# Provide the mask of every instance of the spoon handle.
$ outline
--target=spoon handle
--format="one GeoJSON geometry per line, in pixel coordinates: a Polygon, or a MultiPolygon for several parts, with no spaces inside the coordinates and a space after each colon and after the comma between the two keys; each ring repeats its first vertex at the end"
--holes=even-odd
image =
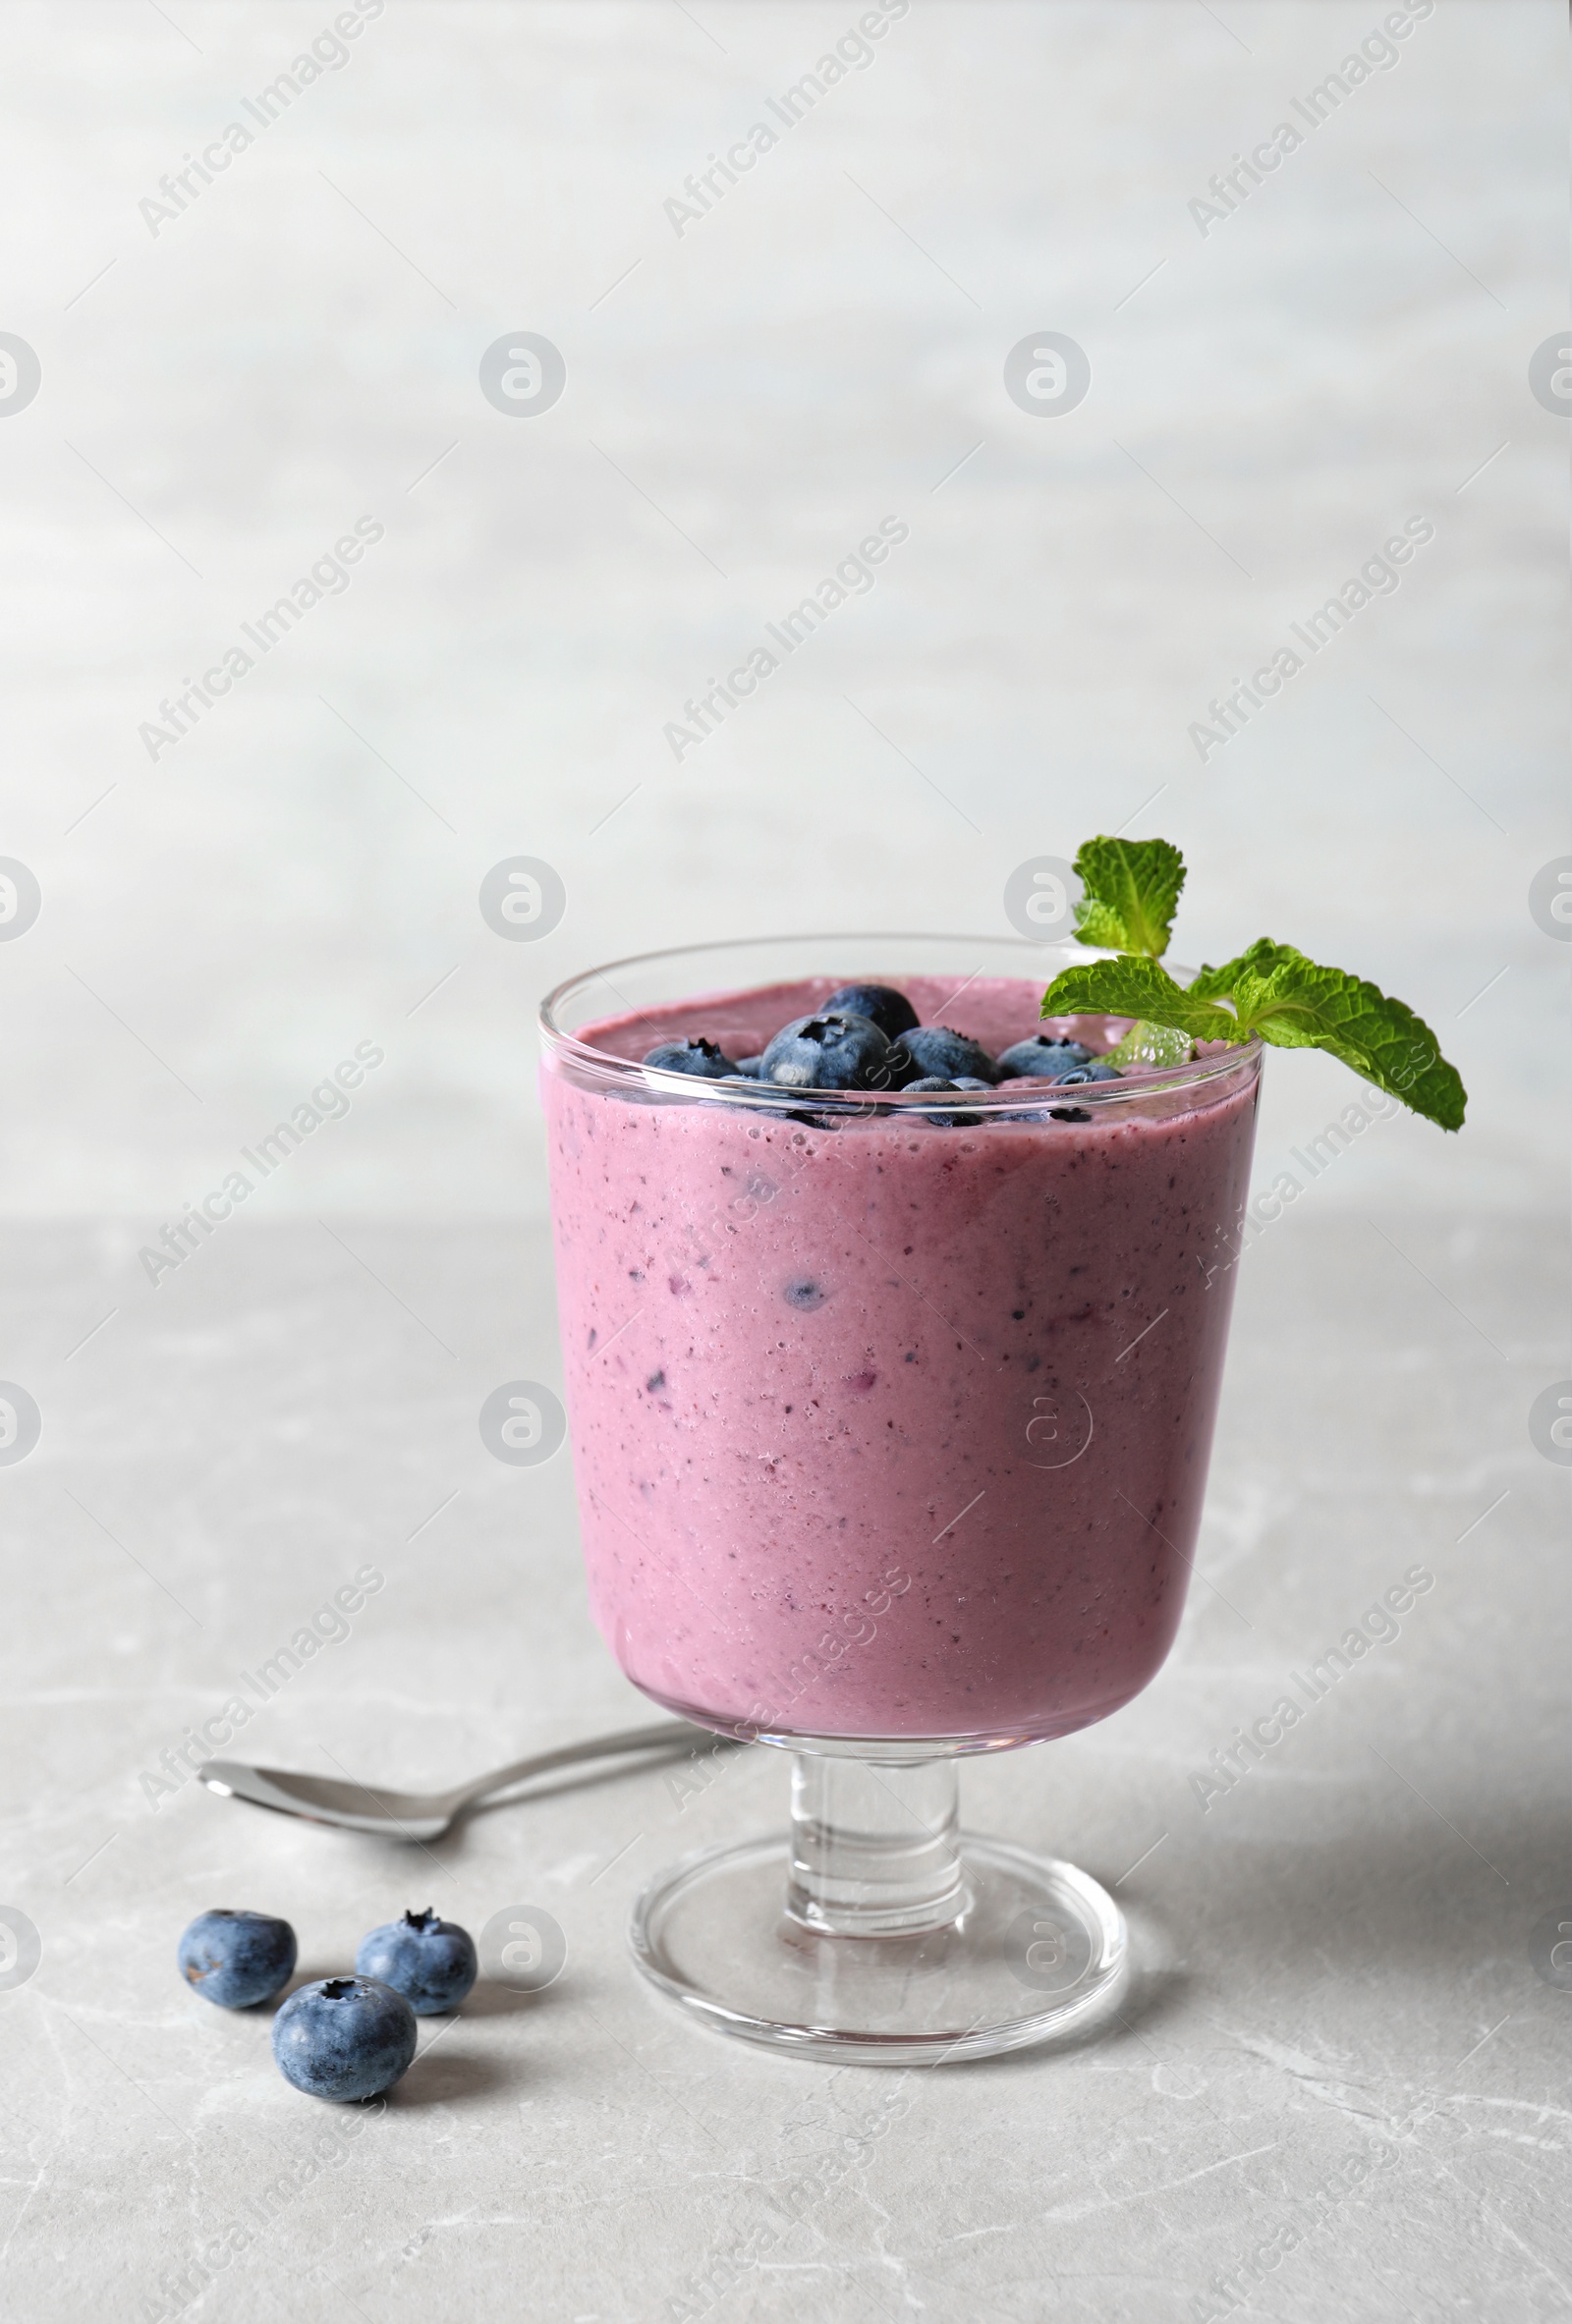
{"type": "Polygon", "coordinates": [[[689,1740],[719,1743],[730,1740],[685,1721],[669,1720],[654,1725],[588,1740],[532,1756],[483,1776],[451,1796],[455,1808],[485,1797],[521,1780],[592,1759],[675,1746],[689,1740]]]}

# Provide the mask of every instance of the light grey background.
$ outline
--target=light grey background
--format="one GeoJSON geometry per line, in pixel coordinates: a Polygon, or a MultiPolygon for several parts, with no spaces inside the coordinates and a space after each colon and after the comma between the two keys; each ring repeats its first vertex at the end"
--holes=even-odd
{"type": "MultiPolygon", "coordinates": [[[[1280,2232],[1298,2237],[1236,2320],[1559,2324],[1567,2314],[1572,1995],[1534,1974],[1530,1940],[1548,1910],[1570,1923],[1565,1478],[1529,1445],[1528,1405],[1570,1366],[1546,1225],[1381,1211],[1379,1228],[1306,1207],[1244,1264],[1195,1584],[1168,1663],[1125,1713],[1058,1743],[963,1768],[966,1820],[1116,1883],[1142,1969],[1122,2026],[1085,2048],[903,2076],[771,2056],[690,2027],[635,1978],[622,1938],[635,1894],[683,1852],[784,1825],[788,1768],[763,1748],[677,1787],[652,1769],[484,1815],[429,1850],[360,1840],[144,1780],[365,1562],[386,1577],[343,1639],[292,1676],[237,1740],[263,1763],[420,1789],[648,1716],[588,1618],[568,1456],[523,1470],[490,1458],[475,1423],[485,1391],[552,1361],[545,1238],[480,1221],[346,1225],[358,1252],[429,1330],[304,1220],[237,1237],[87,1346],[49,1394],[42,1444],[3,1480],[10,1627],[0,1651],[1,1895],[42,1932],[37,1974],[0,1997],[0,2290],[19,2318],[181,2315],[201,2324],[669,2324],[699,2278],[771,2231],[769,2261],[696,2301],[712,2324],[1200,2324],[1210,2289],[1280,2232]],[[174,1942],[196,1911],[223,1903],[285,1912],[301,1936],[301,1977],[342,1971],[366,1928],[429,1903],[477,1933],[509,1904],[548,1910],[568,1940],[563,1977],[532,2001],[482,1983],[456,2019],[424,2020],[419,2060],[358,2144],[325,2163],[318,2143],[341,2111],[301,2099],[270,2065],[267,2012],[226,2015],[181,1989],[174,1942]],[[1434,1577],[1400,1627],[1231,1792],[1203,1808],[1192,1778],[1416,1565],[1434,1577]],[[168,2286],[282,2181],[275,2224],[182,2307],[168,2286]],[[905,2108],[884,2135],[848,2147],[892,2091],[905,2108]]],[[[93,1238],[75,1223],[0,1233],[13,1348],[36,1377],[70,1308],[93,1293],[93,1238]]]]}
{"type": "MultiPolygon", "coordinates": [[[[1318,1198],[1554,1199],[1566,1112],[1543,1054],[1559,1037],[1564,958],[1527,916],[1532,873],[1570,843],[1551,758],[1562,743],[1566,428],[1528,394],[1529,357],[1563,318],[1561,16],[1550,0],[1445,0],[1236,213],[1201,236],[1187,205],[1376,28],[1378,7],[915,5],[714,211],[677,237],[662,204],[857,22],[855,6],[388,6],[324,77],[155,237],[138,207],[332,21],[329,7],[103,3],[5,11],[12,218],[4,315],[42,358],[38,399],[0,428],[6,661],[4,843],[44,884],[37,926],[1,952],[5,1202],[15,1211],[120,1211],[155,1226],[205,1190],[360,1038],[388,1051],[352,1119],[317,1135],[250,1211],[539,1212],[544,1199],[531,1017],[557,976],[627,950],[769,926],[1005,928],[1001,891],[1015,864],[1115,827],[1173,835],[1193,862],[1175,957],[1217,959],[1263,930],[1376,979],[1429,1017],[1476,1096],[1460,1142],[1405,1122],[1373,1136],[1318,1198]],[[888,513],[912,527],[876,581],[681,765],[661,729],[888,513]],[[1335,644],[1204,766],[1188,726],[1416,513],[1436,536],[1335,644]],[[364,514],[386,537],[196,732],[151,763],[137,729],[364,514]],[[556,864],[570,897],[563,923],[539,945],[504,944],[477,910],[484,871],[521,852],[556,864]],[[1007,351],[1048,326],[1088,349],[1094,389],[1065,418],[1027,417],[1003,392],[1007,351]],[[568,389],[539,418],[504,418],[478,392],[481,352],[520,327],[562,348],[568,389]]],[[[1270,1071],[1263,1172],[1344,1102],[1339,1069],[1300,1058],[1270,1071]]]]}
{"type": "Polygon", "coordinates": [[[1256,1175],[1306,1183],[1246,1257],[1195,1589],[1169,1664],[1119,1720],[965,1774],[972,1819],[1119,1883],[1144,1969],[1128,2025],[1089,2050],[910,2078],[907,2111],[704,2315],[1179,2324],[1278,2227],[1304,2239],[1241,2316],[1556,2320],[1572,2313],[1564,2194],[1571,2001],[1533,1973],[1531,1930],[1572,1901],[1566,1788],[1565,1479],[1529,1442],[1529,1409],[1565,1376],[1565,954],[1528,916],[1531,878],[1565,851],[1566,428],[1528,394],[1532,353],[1564,325],[1564,11],[1548,0],[1450,0],[1207,238],[1187,205],[1391,13],[1382,5],[914,5],[856,72],[680,240],[661,205],[855,24],[860,5],[437,6],[403,0],[156,239],[138,206],[332,21],[333,3],[23,5],[0,12],[8,240],[0,321],[39,351],[41,393],[1,426],[4,855],[36,871],[44,910],[0,955],[0,1372],[37,1399],[41,1440],[0,1475],[9,1632],[0,1647],[0,1900],[42,1933],[37,1973],[0,1996],[0,2290],[10,2314],[646,2324],[772,2222],[806,2169],[836,2166],[892,2077],[827,2074],[691,2033],[636,1985],[621,1947],[630,1899],[678,1851],[781,1820],[785,1768],[761,1751],[686,1805],[651,1772],[501,1812],[417,1857],[142,1781],[364,1562],[386,1577],[361,1616],[244,1733],[261,1759],[420,1787],[644,1714],[588,1618],[567,1455],[523,1470],[489,1457],[476,1419],[502,1380],[558,1382],[531,1018],[550,982],[617,952],[771,926],[921,925],[1002,933],[1009,872],[1102,828],[1172,835],[1193,862],[1175,954],[1214,959],[1263,930],[1376,978],[1429,1018],[1474,1093],[1463,1134],[1384,1120],[1313,1181],[1293,1158],[1354,1092],[1328,1059],[1271,1057],[1256,1175]],[[532,2004],[480,1987],[341,2164],[307,2172],[324,2118],[273,2075],[263,2020],[207,2011],[175,1978],[177,1930],[214,1903],[286,1910],[311,1974],[342,1967],[364,1927],[429,1901],[477,1930],[510,1902],[550,1909],[569,1941],[563,1979],[532,2004]],[[661,727],[887,514],[911,539],[724,730],[677,764],[661,727]],[[1435,538],[1252,727],[1202,766],[1185,730],[1415,513],[1435,538]],[[1190,1776],[1415,1563],[1436,1583],[1305,1728],[1204,1814],[1190,1776]],[[154,1289],[136,1253],[363,1040],[386,1061],[213,1241],[154,1289]],[[386,537],[194,734],[150,762],[137,727],[365,514],[386,537]],[[1029,418],[1003,392],[1009,349],[1047,328],[1086,347],[1093,390],[1065,418],[1029,418]],[[567,390],[538,419],[504,418],[479,393],[484,349],[525,328],[562,349],[567,390]],[[513,854],[555,865],[568,911],[539,945],[504,943],[478,913],[484,874],[513,854]],[[170,2282],[281,2173],[295,2187],[256,2250],[184,2306],[170,2282]]]}

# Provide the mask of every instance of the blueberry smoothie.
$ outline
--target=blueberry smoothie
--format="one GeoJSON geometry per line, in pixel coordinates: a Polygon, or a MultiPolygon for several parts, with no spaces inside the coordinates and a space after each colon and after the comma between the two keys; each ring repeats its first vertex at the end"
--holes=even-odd
{"type": "Polygon", "coordinates": [[[547,1050],[544,1088],[569,1414],[593,1612],[624,1672],[653,1698],[712,1726],[825,1739],[948,1740],[977,1747],[1050,1738],[1109,1715],[1149,1683],[1173,1641],[1196,1543],[1229,1320],[1233,1243],[1247,1191],[1261,1053],[1237,1048],[1177,1069],[1098,1063],[1127,1027],[1106,1018],[1039,1023],[1039,983],[979,977],[958,996],[939,977],[893,977],[910,1006],[886,1024],[835,1008],[828,975],[600,1020],[547,1050]]]}

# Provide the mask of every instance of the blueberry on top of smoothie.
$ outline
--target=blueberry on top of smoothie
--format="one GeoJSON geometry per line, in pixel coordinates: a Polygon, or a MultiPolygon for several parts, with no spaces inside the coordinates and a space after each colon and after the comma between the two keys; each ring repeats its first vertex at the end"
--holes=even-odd
{"type": "Polygon", "coordinates": [[[1026,1078],[1056,1079],[1072,1069],[1090,1062],[1092,1053],[1079,1042],[1039,1031],[1012,1045],[998,1057],[997,1068],[999,1079],[1026,1078]]]}
{"type": "MultiPolygon", "coordinates": [[[[930,1111],[925,1109],[917,1118],[931,1128],[978,1127],[982,1117],[973,1112],[930,1111]]],[[[939,1077],[926,1077],[906,1083],[902,1095],[928,1095],[946,1092],[959,1094],[962,1084],[939,1077]]],[[[975,1079],[967,1085],[980,1089],[991,1088],[991,1084],[975,1079]]]]}
{"type": "Polygon", "coordinates": [[[1090,1062],[1076,1067],[1055,1077],[1056,1086],[1103,1081],[1123,1078],[1118,1069],[1100,1060],[1095,1059],[1090,1062]]]}
{"type": "Polygon", "coordinates": [[[870,1020],[892,1041],[919,1024],[918,1014],[906,996],[895,988],[877,984],[850,984],[835,991],[822,1005],[825,1011],[860,1015],[870,1020]]]}
{"type": "Polygon", "coordinates": [[[905,1070],[915,1078],[940,1078],[954,1082],[964,1076],[993,1085],[998,1077],[994,1061],[977,1040],[942,1026],[920,1026],[903,1033],[896,1046],[897,1056],[890,1061],[897,1066],[907,1060],[905,1070]]]}
{"type": "Polygon", "coordinates": [[[861,1089],[890,1086],[890,1044],[873,1021],[857,1014],[826,1011],[793,1020],[774,1034],[762,1054],[761,1079],[801,1088],[861,1089]]]}
{"type": "Polygon", "coordinates": [[[736,1071],[737,1075],[750,1079],[761,1079],[762,1063],[762,1052],[737,1060],[736,1071]]]}
{"type": "Polygon", "coordinates": [[[739,1069],[714,1042],[701,1036],[683,1040],[674,1040],[657,1043],[643,1060],[645,1067],[709,1079],[719,1079],[737,1075],[739,1069]]]}

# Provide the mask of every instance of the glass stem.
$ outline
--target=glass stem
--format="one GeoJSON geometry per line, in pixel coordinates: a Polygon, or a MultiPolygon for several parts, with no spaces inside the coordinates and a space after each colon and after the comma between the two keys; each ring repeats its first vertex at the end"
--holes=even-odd
{"type": "Polygon", "coordinates": [[[937,1930],[956,1922],[970,1903],[959,1854],[958,1777],[953,1757],[898,1765],[865,1758],[803,1753],[793,1758],[792,1839],[787,1909],[794,1918],[818,1934],[889,1938],[937,1930]]]}

